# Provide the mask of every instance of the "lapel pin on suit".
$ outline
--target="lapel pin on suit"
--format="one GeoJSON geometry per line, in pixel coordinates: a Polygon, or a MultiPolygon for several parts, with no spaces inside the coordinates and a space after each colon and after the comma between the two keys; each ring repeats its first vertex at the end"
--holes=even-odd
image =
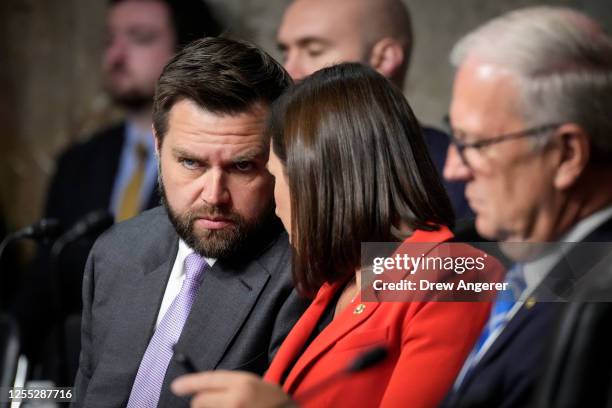
{"type": "Polygon", "coordinates": [[[362,314],[366,307],[365,304],[361,303],[360,304],[356,306],[353,312],[353,313],[357,315],[358,314],[362,314]]]}
{"type": "Polygon", "coordinates": [[[534,307],[537,302],[536,298],[534,296],[530,296],[526,301],[525,304],[525,308],[528,310],[534,307]]]}

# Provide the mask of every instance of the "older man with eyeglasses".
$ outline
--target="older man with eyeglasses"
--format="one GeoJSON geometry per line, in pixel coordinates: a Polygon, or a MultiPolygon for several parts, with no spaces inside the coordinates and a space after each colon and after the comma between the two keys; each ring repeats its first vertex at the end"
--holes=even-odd
{"type": "Polygon", "coordinates": [[[492,308],[490,319],[444,403],[448,407],[523,407],[531,404],[536,384],[546,363],[547,352],[564,305],[547,301],[543,290],[562,285],[558,293],[571,293],[573,283],[560,277],[586,275],[598,259],[590,259],[571,270],[566,266],[568,257],[580,255],[579,245],[567,243],[567,251],[533,252],[534,244],[544,242],[572,242],[611,241],[612,234],[612,118],[612,40],[594,20],[573,10],[556,7],[533,7],[508,13],[485,24],[461,39],[452,51],[451,60],[456,69],[449,120],[452,136],[444,174],[447,179],[466,182],[466,196],[476,216],[476,229],[484,238],[501,241],[506,249],[522,245],[531,246],[528,259],[525,249],[509,251],[518,262],[508,271],[506,280],[512,283],[513,294],[500,293],[492,308]]]}

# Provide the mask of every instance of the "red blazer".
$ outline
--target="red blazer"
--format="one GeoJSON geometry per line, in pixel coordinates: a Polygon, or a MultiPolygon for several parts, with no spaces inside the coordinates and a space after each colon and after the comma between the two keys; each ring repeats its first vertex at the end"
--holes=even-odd
{"type": "MultiPolygon", "coordinates": [[[[303,354],[297,358],[329,302],[343,284],[323,284],[312,303],[284,341],[265,376],[266,380],[279,384],[288,366],[297,360],[282,386],[302,407],[411,407],[437,407],[449,389],[477,338],[489,314],[490,302],[361,302],[359,297],[328,325],[310,344],[303,354]],[[384,344],[388,349],[388,358],[376,366],[353,375],[342,377],[329,386],[304,400],[300,400],[300,394],[321,381],[335,374],[368,349],[377,344],[384,344]],[[364,310],[356,314],[357,307],[364,310]]],[[[452,233],[444,226],[441,230],[432,232],[416,231],[406,242],[442,242],[452,237],[452,233]]]]}

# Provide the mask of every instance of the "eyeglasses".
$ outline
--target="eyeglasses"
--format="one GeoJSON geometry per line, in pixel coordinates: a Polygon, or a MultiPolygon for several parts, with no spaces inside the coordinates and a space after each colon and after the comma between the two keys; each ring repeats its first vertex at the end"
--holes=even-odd
{"type": "MultiPolygon", "coordinates": [[[[469,167],[472,167],[468,158],[466,151],[472,150],[481,157],[482,155],[482,150],[487,147],[503,142],[524,138],[542,136],[560,126],[560,123],[556,123],[538,126],[536,127],[500,135],[490,138],[473,142],[464,142],[457,137],[458,132],[453,129],[448,115],[445,115],[443,119],[448,131],[451,144],[455,146],[463,163],[469,167]]],[[[465,138],[466,134],[461,131],[462,138],[465,138]]]]}

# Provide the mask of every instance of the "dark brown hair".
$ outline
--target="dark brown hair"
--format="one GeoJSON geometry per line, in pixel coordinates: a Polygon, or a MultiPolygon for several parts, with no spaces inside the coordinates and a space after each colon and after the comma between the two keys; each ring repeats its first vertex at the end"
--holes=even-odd
{"type": "MultiPolygon", "coordinates": [[[[176,40],[176,49],[177,51],[194,40],[208,36],[217,36],[221,34],[222,30],[222,25],[206,2],[203,0],[154,0],[166,5],[168,9],[169,15],[176,40]]],[[[108,0],[111,7],[127,0],[108,0]]]]}
{"type": "Polygon", "coordinates": [[[267,130],[272,138],[272,148],[284,165],[290,190],[292,239],[295,250],[293,272],[297,287],[302,293],[313,294],[323,283],[349,278],[359,266],[361,241],[398,241],[391,228],[401,220],[412,229],[435,230],[440,225],[453,226],[454,216],[451,204],[430,157],[419,125],[402,93],[386,79],[371,68],[356,63],[346,63],[318,71],[282,96],[273,106],[267,130]]]}
{"type": "Polygon", "coordinates": [[[290,77],[278,62],[256,46],[247,42],[215,37],[210,37],[194,41],[173,57],[165,67],[159,79],[156,89],[153,108],[153,125],[160,144],[167,131],[167,120],[168,113],[174,104],[183,99],[189,99],[202,108],[216,114],[235,114],[247,111],[259,102],[269,106],[292,83],[290,77]]]}

